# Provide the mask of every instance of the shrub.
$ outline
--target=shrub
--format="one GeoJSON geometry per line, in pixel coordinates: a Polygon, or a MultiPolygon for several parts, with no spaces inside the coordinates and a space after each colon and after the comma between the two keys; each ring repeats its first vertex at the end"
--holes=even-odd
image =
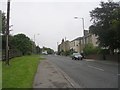
{"type": "Polygon", "coordinates": [[[86,47],[83,49],[84,54],[87,55],[92,54],[96,54],[100,52],[100,48],[98,47],[94,47],[92,43],[91,45],[90,43],[84,46],[86,47]]]}

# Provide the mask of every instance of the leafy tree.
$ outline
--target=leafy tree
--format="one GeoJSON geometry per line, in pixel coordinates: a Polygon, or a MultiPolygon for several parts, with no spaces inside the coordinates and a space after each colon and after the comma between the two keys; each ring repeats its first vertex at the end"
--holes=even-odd
{"type": "Polygon", "coordinates": [[[47,49],[48,54],[54,54],[54,50],[50,48],[47,49]]]}
{"type": "Polygon", "coordinates": [[[42,49],[44,52],[46,50],[48,54],[54,54],[54,50],[50,48],[44,47],[42,49]]]}
{"type": "Polygon", "coordinates": [[[5,14],[5,13],[0,10],[0,36],[1,40],[0,38],[1,42],[1,48],[4,49],[5,49],[6,43],[5,45],[6,41],[5,35],[6,27],[7,20],[5,14]]]}
{"type": "Polygon", "coordinates": [[[100,5],[102,7],[98,7],[93,10],[90,13],[91,19],[93,22],[93,26],[92,24],[89,28],[91,33],[93,33],[98,36],[99,46],[104,47],[108,47],[111,51],[111,52],[115,51],[113,50],[116,49],[120,48],[120,7],[118,3],[112,2],[101,2],[100,5]]]}
{"type": "Polygon", "coordinates": [[[36,46],[36,52],[37,54],[41,54],[42,50],[39,46],[36,46]]]}
{"type": "Polygon", "coordinates": [[[0,9],[0,34],[2,30],[2,11],[0,9]]]}
{"type": "Polygon", "coordinates": [[[5,35],[5,31],[6,31],[7,19],[4,12],[1,11],[0,9],[0,20],[1,22],[0,22],[0,33],[1,33],[5,35]],[[1,32],[1,31],[3,31],[1,32]],[[2,29],[2,30],[1,30],[2,29]]]}
{"type": "Polygon", "coordinates": [[[31,42],[30,38],[23,34],[18,34],[13,36],[15,37],[12,39],[12,43],[17,49],[21,51],[23,55],[27,54],[31,54],[32,52],[32,40],[31,42]]]}
{"type": "Polygon", "coordinates": [[[69,50],[64,52],[65,57],[66,56],[74,54],[72,53],[77,53],[75,50],[71,49],[69,50]]]}
{"type": "Polygon", "coordinates": [[[89,43],[90,44],[86,44],[84,49],[83,50],[84,54],[87,55],[92,54],[96,54],[100,52],[100,48],[98,47],[94,47],[93,44],[89,43]]]}

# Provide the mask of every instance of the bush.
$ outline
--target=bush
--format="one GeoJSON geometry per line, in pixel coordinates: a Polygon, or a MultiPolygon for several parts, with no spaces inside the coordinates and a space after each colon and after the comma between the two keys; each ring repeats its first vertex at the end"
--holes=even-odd
{"type": "Polygon", "coordinates": [[[91,45],[90,43],[84,46],[86,47],[83,49],[84,54],[87,55],[92,54],[96,54],[100,52],[100,48],[98,47],[94,47],[92,43],[91,45]]]}
{"type": "Polygon", "coordinates": [[[110,53],[109,49],[101,49],[99,52],[99,54],[106,54],[104,55],[110,54],[110,53]]]}

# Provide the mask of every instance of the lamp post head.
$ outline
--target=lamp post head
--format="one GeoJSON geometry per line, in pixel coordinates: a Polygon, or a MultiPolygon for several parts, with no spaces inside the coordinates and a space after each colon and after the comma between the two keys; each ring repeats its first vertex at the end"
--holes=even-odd
{"type": "Polygon", "coordinates": [[[77,15],[76,17],[75,15],[74,19],[78,19],[77,15]]]}

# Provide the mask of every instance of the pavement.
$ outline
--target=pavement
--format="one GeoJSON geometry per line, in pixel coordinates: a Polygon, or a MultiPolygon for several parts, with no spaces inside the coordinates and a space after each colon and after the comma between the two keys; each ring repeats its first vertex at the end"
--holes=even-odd
{"type": "Polygon", "coordinates": [[[33,88],[76,88],[74,87],[80,88],[80,86],[71,79],[64,71],[57,67],[57,66],[47,59],[46,60],[42,60],[39,65],[37,71],[36,75],[35,76],[33,84],[33,88]]]}

